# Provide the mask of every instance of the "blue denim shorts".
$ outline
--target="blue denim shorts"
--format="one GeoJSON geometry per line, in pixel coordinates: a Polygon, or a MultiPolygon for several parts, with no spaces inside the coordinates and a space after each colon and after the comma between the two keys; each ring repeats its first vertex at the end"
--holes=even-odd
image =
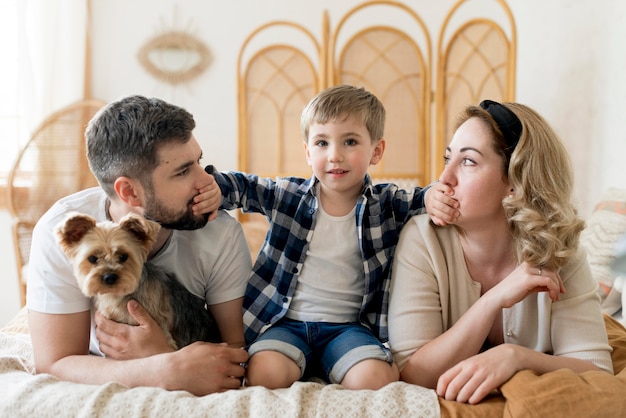
{"type": "Polygon", "coordinates": [[[381,343],[369,329],[357,323],[340,323],[304,322],[283,318],[264,332],[248,349],[250,356],[261,351],[277,351],[292,359],[299,367],[301,371],[301,379],[313,377],[319,377],[330,383],[340,383],[351,368],[360,361],[371,359],[378,359],[392,364],[393,358],[390,350],[381,343]]]}

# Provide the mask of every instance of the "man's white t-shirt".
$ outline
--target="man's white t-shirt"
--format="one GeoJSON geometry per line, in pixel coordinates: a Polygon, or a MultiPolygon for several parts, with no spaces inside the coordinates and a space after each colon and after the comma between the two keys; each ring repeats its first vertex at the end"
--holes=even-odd
{"type": "MultiPolygon", "coordinates": [[[[189,231],[174,230],[165,245],[150,261],[154,264],[173,274],[192,293],[205,299],[209,306],[243,297],[251,269],[251,259],[246,240],[240,224],[226,212],[220,211],[218,217],[199,230],[189,231]]],[[[106,195],[101,188],[97,187],[78,192],[60,200],[38,220],[33,233],[28,273],[27,296],[27,306],[29,310],[52,314],[67,314],[93,310],[93,301],[82,294],[74,277],[72,266],[58,244],[55,229],[70,212],[84,213],[94,217],[98,222],[107,220],[106,211],[106,195]]],[[[101,355],[95,335],[95,326],[92,318],[92,325],[90,349],[92,353],[101,355]]]]}

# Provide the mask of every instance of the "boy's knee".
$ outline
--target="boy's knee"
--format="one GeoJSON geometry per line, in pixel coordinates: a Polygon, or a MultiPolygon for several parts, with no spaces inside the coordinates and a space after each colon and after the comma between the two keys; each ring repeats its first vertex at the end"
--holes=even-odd
{"type": "Polygon", "coordinates": [[[395,363],[390,364],[386,361],[375,359],[368,359],[355,364],[346,374],[340,384],[348,389],[358,390],[363,389],[377,390],[391,383],[399,380],[399,369],[395,363]]]}
{"type": "Polygon", "coordinates": [[[301,377],[301,371],[297,364],[292,360],[281,353],[273,351],[261,351],[252,355],[249,360],[246,372],[246,381],[249,386],[263,386],[270,389],[287,388],[301,377]]]}

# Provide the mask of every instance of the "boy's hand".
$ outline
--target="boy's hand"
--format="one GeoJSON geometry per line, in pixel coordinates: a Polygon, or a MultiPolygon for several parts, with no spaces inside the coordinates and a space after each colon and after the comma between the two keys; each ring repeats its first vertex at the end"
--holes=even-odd
{"type": "Polygon", "coordinates": [[[426,209],[432,221],[435,225],[442,226],[455,223],[460,213],[458,209],[459,205],[458,201],[452,197],[454,192],[450,187],[440,182],[437,182],[432,184],[430,188],[426,192],[424,200],[426,209]]]}
{"type": "Polygon", "coordinates": [[[203,188],[199,189],[199,193],[193,199],[194,203],[192,207],[193,214],[197,216],[208,213],[209,215],[209,221],[213,220],[217,217],[218,211],[222,201],[222,196],[220,188],[212,175],[209,175],[209,182],[203,188]]]}

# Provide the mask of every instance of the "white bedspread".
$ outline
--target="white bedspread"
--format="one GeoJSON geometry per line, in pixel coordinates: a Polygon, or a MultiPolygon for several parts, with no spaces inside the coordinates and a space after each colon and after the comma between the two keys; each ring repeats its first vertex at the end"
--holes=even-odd
{"type": "Polygon", "coordinates": [[[34,375],[31,343],[28,334],[0,333],[0,417],[91,417],[95,416],[144,417],[154,416],[181,417],[281,417],[414,417],[435,418],[440,416],[439,404],[434,391],[400,382],[391,384],[378,391],[353,391],[344,389],[338,385],[326,385],[310,382],[297,382],[290,389],[270,390],[259,387],[253,387],[200,397],[196,397],[186,392],[144,387],[130,389],[120,384],[114,383],[98,386],[63,382],[50,375],[34,375]]]}

